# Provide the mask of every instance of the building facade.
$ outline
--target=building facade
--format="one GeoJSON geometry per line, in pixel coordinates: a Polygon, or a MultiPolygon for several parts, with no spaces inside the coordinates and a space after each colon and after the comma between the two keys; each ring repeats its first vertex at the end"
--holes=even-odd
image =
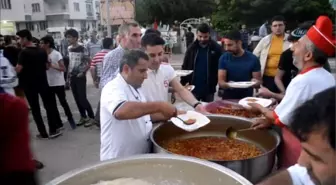
{"type": "Polygon", "coordinates": [[[40,38],[47,34],[47,33],[53,35],[57,39],[63,37],[63,34],[66,29],[73,28],[79,31],[83,35],[87,35],[92,30],[97,29],[99,22],[97,12],[97,4],[100,0],[0,0],[1,24],[6,24],[5,29],[1,29],[1,34],[14,34],[18,30],[27,29],[31,31],[34,37],[40,38]],[[6,28],[10,26],[15,27],[10,29],[6,28]]]}

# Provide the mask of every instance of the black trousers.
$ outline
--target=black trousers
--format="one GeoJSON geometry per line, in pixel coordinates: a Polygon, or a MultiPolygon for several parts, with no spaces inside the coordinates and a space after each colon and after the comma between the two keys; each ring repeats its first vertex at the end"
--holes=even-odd
{"type": "MultiPolygon", "coordinates": [[[[64,86],[52,86],[51,88],[50,86],[51,93],[52,91],[54,98],[56,95],[60,103],[63,108],[66,115],[68,119],[69,120],[73,120],[73,116],[71,112],[70,108],[66,99],[65,88],[64,86]]],[[[55,100],[55,104],[57,104],[56,102],[56,98],[53,100],[55,100]]]]}
{"type": "Polygon", "coordinates": [[[263,86],[267,88],[271,91],[275,93],[280,93],[279,89],[278,88],[275,83],[274,78],[274,77],[267,76],[263,76],[263,86]]]}
{"type": "Polygon", "coordinates": [[[87,118],[87,116],[90,118],[94,119],[94,113],[92,108],[87,98],[86,89],[86,76],[80,77],[72,76],[70,79],[70,84],[73,95],[78,108],[81,116],[83,118],[87,118]]]}
{"type": "Polygon", "coordinates": [[[99,125],[100,123],[100,102],[99,100],[96,111],[95,120],[99,125]]]}
{"type": "Polygon", "coordinates": [[[40,106],[39,101],[39,95],[41,96],[44,107],[46,111],[48,122],[49,129],[49,133],[54,133],[59,128],[63,126],[57,107],[55,96],[53,96],[48,86],[49,85],[41,85],[41,84],[34,87],[27,87],[23,89],[32,112],[33,117],[40,135],[44,137],[48,136],[41,114],[40,106]]]}
{"type": "Polygon", "coordinates": [[[67,83],[68,81],[68,72],[69,62],[69,58],[65,56],[66,57],[63,57],[64,66],[65,66],[64,78],[67,83]]]}

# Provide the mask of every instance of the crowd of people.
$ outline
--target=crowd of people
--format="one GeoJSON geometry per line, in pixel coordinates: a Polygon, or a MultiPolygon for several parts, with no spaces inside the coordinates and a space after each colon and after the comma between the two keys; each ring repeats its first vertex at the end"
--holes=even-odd
{"type": "Polygon", "coordinates": [[[32,34],[26,29],[16,33],[20,49],[7,39],[1,55],[0,112],[4,127],[3,142],[10,152],[6,152],[2,159],[18,155],[22,161],[5,161],[3,171],[7,180],[25,181],[33,183],[34,175],[33,157],[29,148],[28,111],[25,99],[28,103],[39,133],[37,139],[53,139],[60,136],[64,127],[57,107],[56,96],[62,106],[72,129],[82,125],[88,127],[95,125],[100,126],[100,161],[151,152],[151,144],[149,136],[153,123],[168,120],[185,111],[178,110],[168,100],[168,93],[170,88],[186,103],[193,107],[196,111],[207,114],[203,102],[213,102],[218,86],[222,99],[240,99],[256,95],[271,99],[279,103],[273,111],[256,103],[251,103],[252,111],[261,113],[265,118],[255,120],[252,126],[256,129],[275,127],[283,141],[279,149],[278,169],[287,169],[260,183],[261,185],[278,184],[308,185],[313,184],[333,184],[336,176],[334,163],[336,158],[335,143],[335,79],[329,71],[328,56],[333,56],[336,49],[331,20],[325,16],[318,17],[315,25],[301,26],[288,35],[285,32],[285,19],[281,16],[275,16],[271,22],[272,33],[262,39],[252,53],[245,49],[244,38],[240,30],[231,30],[224,38],[224,49],[210,37],[210,26],[204,23],[198,26],[195,41],[188,40],[188,47],[182,65],[182,70],[194,70],[191,74],[179,79],[171,65],[165,62],[165,42],[157,30],[149,29],[142,35],[140,26],[137,22],[126,23],[120,26],[118,32],[118,47],[113,48],[113,39],[105,38],[101,41],[96,38],[96,31],[91,36],[91,40],[85,45],[78,43],[78,32],[72,29],[65,31],[67,49],[60,52],[56,50],[53,38],[49,36],[42,37],[38,43],[33,43],[32,34]],[[95,114],[86,95],[86,73],[90,70],[95,85],[101,94],[95,114]],[[68,81],[81,118],[75,121],[65,96],[65,86],[68,81]],[[228,82],[244,82],[255,81],[253,88],[237,89],[231,87],[228,82]],[[46,130],[40,111],[39,96],[41,96],[48,119],[48,131],[46,130]],[[195,86],[191,93],[185,86],[189,84],[195,86]]]}

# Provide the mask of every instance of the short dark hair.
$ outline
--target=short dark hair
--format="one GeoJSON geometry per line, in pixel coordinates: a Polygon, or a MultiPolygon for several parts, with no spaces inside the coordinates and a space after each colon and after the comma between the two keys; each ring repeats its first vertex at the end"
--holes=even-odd
{"type": "Polygon", "coordinates": [[[294,111],[293,118],[291,122],[291,128],[295,135],[303,142],[307,141],[309,134],[317,130],[321,130],[325,132],[324,136],[328,139],[330,145],[335,151],[335,96],[336,88],[332,87],[317,94],[312,99],[307,101],[299,107],[294,111]]]}
{"type": "Polygon", "coordinates": [[[42,41],[46,44],[49,44],[49,47],[55,49],[55,43],[53,37],[49,35],[46,36],[40,39],[42,41]]]}
{"type": "Polygon", "coordinates": [[[145,35],[149,34],[154,33],[160,36],[161,36],[161,32],[153,28],[150,28],[145,31],[145,35]]]}
{"type": "Polygon", "coordinates": [[[25,38],[29,41],[32,41],[33,38],[31,32],[29,30],[25,29],[23,30],[21,30],[16,33],[16,35],[20,37],[21,38],[25,38]]]}
{"type": "Polygon", "coordinates": [[[188,27],[188,31],[191,31],[193,29],[190,27],[188,27]]]}
{"type": "Polygon", "coordinates": [[[73,37],[78,39],[79,38],[79,34],[78,31],[77,31],[74,29],[70,29],[66,31],[65,34],[66,37],[69,36],[73,37]]]}
{"type": "Polygon", "coordinates": [[[148,55],[144,52],[138,49],[134,50],[129,50],[125,51],[125,53],[122,58],[120,62],[119,71],[121,73],[123,69],[124,65],[127,65],[132,69],[137,65],[140,59],[143,59],[148,61],[149,59],[148,55]]]}
{"type": "Polygon", "coordinates": [[[208,24],[204,23],[200,24],[197,28],[197,32],[198,31],[202,33],[210,33],[210,26],[208,24]]]}
{"type": "MultiPolygon", "coordinates": [[[[12,44],[12,39],[13,41],[12,36],[8,35],[5,35],[4,39],[5,43],[5,45],[9,45],[12,44]]],[[[0,37],[1,37],[1,36],[0,35],[0,37]]]]}
{"type": "Polygon", "coordinates": [[[113,44],[113,39],[111,38],[104,38],[102,42],[103,48],[104,49],[110,49],[113,44]]]}
{"type": "Polygon", "coordinates": [[[150,34],[146,34],[142,37],[141,42],[142,47],[151,46],[164,45],[165,43],[164,39],[160,37],[160,36],[155,33],[148,33],[150,34]]]}
{"type": "Polygon", "coordinates": [[[40,42],[40,40],[35,37],[34,38],[33,36],[32,41],[34,44],[39,44],[40,42]]]}
{"type": "Polygon", "coordinates": [[[229,32],[225,35],[225,36],[224,38],[235,41],[240,41],[242,40],[240,32],[237,30],[233,30],[229,32]]]}
{"type": "Polygon", "coordinates": [[[285,22],[285,18],[284,17],[280,15],[277,15],[273,17],[271,21],[272,24],[274,21],[280,21],[285,22]]]}

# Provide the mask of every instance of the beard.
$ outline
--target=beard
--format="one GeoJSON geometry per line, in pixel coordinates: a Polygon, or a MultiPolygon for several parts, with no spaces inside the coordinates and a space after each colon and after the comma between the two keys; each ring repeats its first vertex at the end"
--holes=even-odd
{"type": "Polygon", "coordinates": [[[298,67],[299,72],[303,67],[303,64],[299,61],[303,61],[298,57],[293,56],[293,64],[297,69],[298,67]]]}

